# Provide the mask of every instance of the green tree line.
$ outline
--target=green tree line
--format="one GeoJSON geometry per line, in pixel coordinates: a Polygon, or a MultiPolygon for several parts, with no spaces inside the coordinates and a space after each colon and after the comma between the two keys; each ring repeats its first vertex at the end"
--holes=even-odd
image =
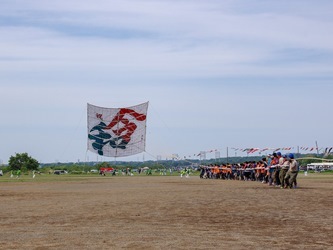
{"type": "MultiPolygon", "coordinates": [[[[203,164],[207,165],[211,164],[234,163],[240,163],[248,161],[259,161],[263,156],[234,157],[233,157],[203,160],[193,159],[171,160],[152,161],[136,162],[113,161],[107,162],[92,162],[70,163],[57,163],[41,164],[35,159],[28,155],[28,153],[16,153],[15,155],[10,157],[8,165],[1,168],[5,171],[3,172],[20,170],[22,172],[32,171],[49,172],[55,170],[65,170],[69,172],[88,172],[94,169],[98,170],[104,167],[112,167],[120,170],[128,168],[135,169],[146,167],[153,169],[178,168],[180,169],[186,167],[192,166],[193,167],[203,164]]],[[[324,155],[307,155],[297,154],[295,158],[304,158],[299,160],[300,166],[305,166],[310,163],[323,162],[324,155]]],[[[324,159],[333,159],[332,154],[324,159]]]]}

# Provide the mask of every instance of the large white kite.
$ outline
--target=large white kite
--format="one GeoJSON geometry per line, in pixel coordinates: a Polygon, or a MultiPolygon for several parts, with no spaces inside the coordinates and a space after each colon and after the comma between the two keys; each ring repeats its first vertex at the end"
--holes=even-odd
{"type": "Polygon", "coordinates": [[[89,150],[100,155],[111,157],[122,157],[137,154],[145,151],[146,137],[146,121],[148,105],[148,102],[134,106],[125,108],[107,108],[95,106],[88,103],[87,106],[88,132],[88,150],[89,150]]]}

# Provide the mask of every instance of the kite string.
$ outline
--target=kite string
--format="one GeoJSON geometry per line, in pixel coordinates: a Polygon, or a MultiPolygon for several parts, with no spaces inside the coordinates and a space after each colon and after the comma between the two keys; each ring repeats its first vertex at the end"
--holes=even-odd
{"type": "MultiPolygon", "coordinates": [[[[162,118],[162,117],[152,104],[153,103],[149,102],[149,106],[157,117],[157,120],[161,122],[161,124],[165,127],[168,132],[168,134],[169,132],[171,137],[172,135],[172,131],[170,127],[162,118]]],[[[150,153],[146,151],[145,152],[149,155],[153,158],[153,159],[158,160],[158,157],[153,155],[150,153]]],[[[148,134],[151,134],[150,130],[149,132],[148,130],[148,134]]]]}
{"type": "Polygon", "coordinates": [[[320,158],[312,157],[300,157],[302,158],[297,158],[297,160],[305,160],[309,159],[314,160],[320,160],[328,162],[332,162],[333,160],[333,159],[320,158]]]}
{"type": "Polygon", "coordinates": [[[143,151],[146,153],[150,156],[155,160],[157,160],[157,157],[150,153],[146,151],[143,151]]]}
{"type": "Polygon", "coordinates": [[[157,116],[160,116],[158,118],[168,130],[171,130],[169,126],[167,124],[161,117],[157,111],[151,103],[149,103],[149,105],[153,110],[157,116]]]}
{"type": "MultiPolygon", "coordinates": [[[[68,140],[66,146],[62,148],[64,148],[64,149],[61,155],[60,159],[66,154],[64,153],[69,151],[67,150],[71,147],[70,146],[74,140],[75,137],[77,132],[78,132],[80,126],[82,122],[83,118],[86,114],[86,110],[83,111],[78,123],[75,128],[75,131],[72,133],[70,134],[74,135],[69,139],[71,140],[68,140]]],[[[87,152],[86,153],[87,155],[87,152]]]]}

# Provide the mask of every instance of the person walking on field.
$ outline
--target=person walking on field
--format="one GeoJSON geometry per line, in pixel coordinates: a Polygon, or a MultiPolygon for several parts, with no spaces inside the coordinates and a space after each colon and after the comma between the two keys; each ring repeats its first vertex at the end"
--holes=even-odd
{"type": "MultiPolygon", "coordinates": [[[[290,153],[288,156],[290,164],[289,167],[289,169],[285,177],[285,185],[286,189],[287,187],[292,188],[294,183],[297,183],[296,180],[298,172],[298,162],[294,158],[294,154],[290,153]]],[[[296,188],[297,186],[295,185],[294,187],[296,188]]]]}
{"type": "Polygon", "coordinates": [[[16,178],[20,178],[21,174],[21,170],[19,169],[18,171],[17,169],[16,176],[17,174],[16,178]]]}

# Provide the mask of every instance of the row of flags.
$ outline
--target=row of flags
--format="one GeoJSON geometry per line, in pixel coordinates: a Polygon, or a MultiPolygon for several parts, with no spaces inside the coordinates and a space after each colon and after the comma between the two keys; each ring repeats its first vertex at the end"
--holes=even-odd
{"type": "Polygon", "coordinates": [[[293,149],[294,149],[294,147],[290,147],[274,148],[269,148],[268,147],[264,148],[260,149],[262,148],[230,148],[233,149],[235,151],[245,152],[249,154],[252,153],[258,152],[262,153],[260,152],[271,151],[276,152],[281,150],[285,151],[289,151],[293,149]]]}
{"type": "Polygon", "coordinates": [[[331,155],[331,153],[333,149],[333,147],[327,148],[329,147],[325,148],[324,155],[324,156],[328,156],[330,153],[331,155]]]}
{"type": "MultiPolygon", "coordinates": [[[[245,152],[248,154],[252,154],[257,152],[260,153],[267,151],[275,152],[282,151],[295,151],[296,147],[285,147],[273,148],[269,147],[263,148],[237,148],[231,147],[230,149],[235,151],[236,152],[245,152]]],[[[320,148],[316,147],[305,147],[301,146],[303,147],[297,147],[297,150],[305,151],[310,152],[317,152],[317,151],[322,153],[326,156],[332,153],[333,153],[333,147],[329,147],[323,148],[325,147],[320,148]]],[[[199,157],[205,156],[208,153],[216,153],[220,151],[219,149],[212,149],[210,150],[204,151],[200,151],[200,153],[196,154],[193,155],[199,157]]]]}
{"type": "MultiPolygon", "coordinates": [[[[202,159],[206,159],[206,154],[215,153],[215,158],[220,158],[220,155],[221,149],[209,149],[211,150],[201,151],[198,153],[181,157],[179,154],[173,154],[166,157],[167,159],[180,160],[185,159],[189,159],[199,157],[202,159]]],[[[273,152],[284,151],[295,151],[295,147],[291,147],[271,148],[267,148],[269,147],[263,148],[235,148],[231,147],[230,149],[235,151],[233,152],[243,152],[248,154],[252,154],[256,152],[261,153],[267,151],[273,152]]],[[[317,151],[323,153],[325,157],[331,154],[333,154],[333,147],[320,148],[314,147],[297,147],[298,150],[306,151],[310,152],[314,151],[317,152],[317,151]]],[[[159,155],[159,159],[163,158],[159,155]]]]}

